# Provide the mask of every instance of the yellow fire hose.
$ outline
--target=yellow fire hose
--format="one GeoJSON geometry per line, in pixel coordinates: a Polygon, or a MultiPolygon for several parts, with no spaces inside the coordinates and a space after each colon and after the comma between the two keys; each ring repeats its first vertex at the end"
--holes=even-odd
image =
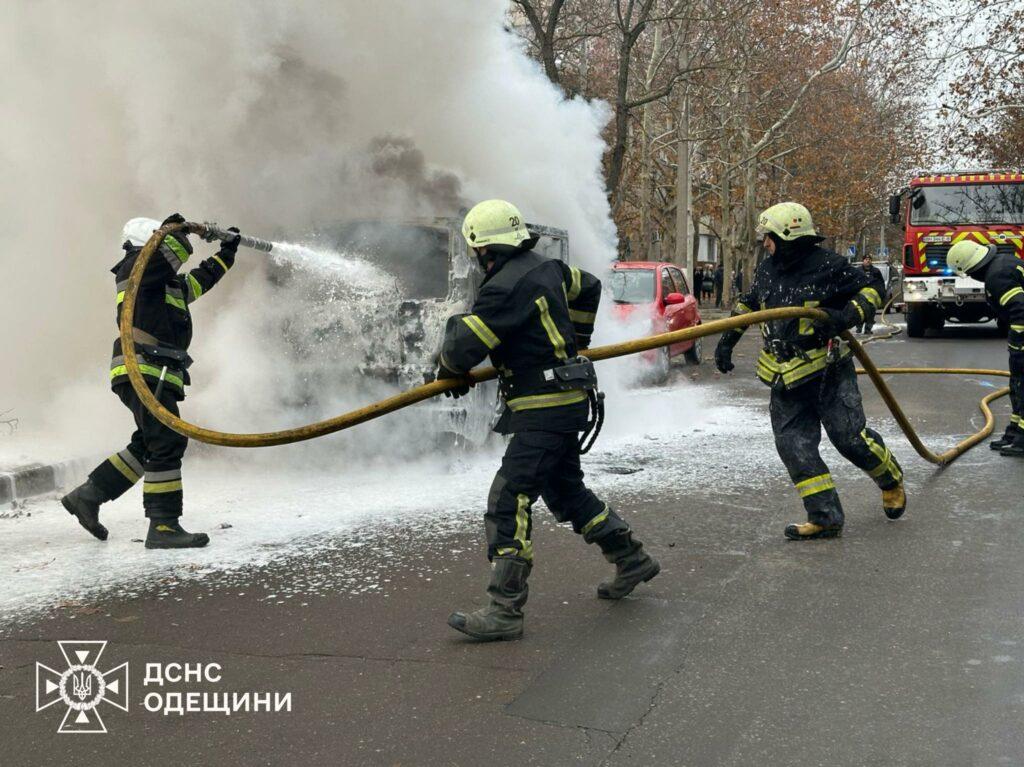
{"type": "MultiPolygon", "coordinates": [[[[120,319],[120,335],[128,376],[135,391],[148,410],[161,422],[184,436],[211,444],[232,447],[259,447],[288,444],[313,439],[346,429],[436,396],[458,385],[458,380],[437,381],[419,386],[364,407],[330,419],[282,431],[249,434],[220,432],[192,424],[172,414],[158,401],[145,382],[139,367],[132,331],[136,298],[144,269],[165,235],[182,230],[202,235],[207,231],[203,223],[167,224],[155,232],[142,249],[129,276],[120,319]]],[[[999,389],[982,399],[979,406],[985,418],[985,425],[981,430],[941,454],[935,454],[923,444],[883,378],[883,374],[965,374],[1009,377],[1008,371],[958,368],[877,368],[861,345],[847,330],[841,334],[863,366],[858,372],[869,376],[907,438],[924,459],[941,466],[948,464],[991,434],[995,420],[988,404],[1009,392],[1008,388],[999,389]]],[[[827,315],[819,310],[797,307],[760,311],[716,321],[689,328],[588,350],[586,356],[594,362],[638,353],[750,325],[774,320],[794,318],[827,319],[827,315]]],[[[467,377],[476,383],[494,379],[498,373],[492,366],[472,371],[467,377]]]]}

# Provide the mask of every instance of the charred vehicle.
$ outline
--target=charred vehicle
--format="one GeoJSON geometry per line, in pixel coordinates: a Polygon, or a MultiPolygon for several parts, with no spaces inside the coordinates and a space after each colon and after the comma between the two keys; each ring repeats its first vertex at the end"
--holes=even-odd
{"type": "MultiPolygon", "coordinates": [[[[483,277],[474,255],[461,235],[461,217],[439,217],[398,222],[352,221],[320,229],[315,236],[316,246],[336,253],[345,259],[349,269],[321,273],[314,282],[304,284],[302,299],[307,308],[302,317],[290,321],[286,333],[292,359],[305,360],[303,376],[310,392],[337,390],[343,380],[347,389],[371,392],[378,381],[403,389],[421,384],[434,375],[447,316],[470,310],[483,277]]],[[[457,401],[435,397],[414,410],[428,421],[423,427],[449,443],[479,445],[487,439],[500,405],[495,381],[479,385],[457,401]]],[[[538,225],[527,225],[540,238],[536,251],[569,262],[567,231],[538,225]]],[[[278,268],[274,280],[283,287],[295,287],[298,271],[285,265],[278,268]]]]}

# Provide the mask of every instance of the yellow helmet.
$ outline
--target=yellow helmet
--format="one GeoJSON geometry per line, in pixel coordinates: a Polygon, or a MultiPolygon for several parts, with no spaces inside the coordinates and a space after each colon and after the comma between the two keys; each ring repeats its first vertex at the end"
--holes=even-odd
{"type": "Polygon", "coordinates": [[[990,254],[990,247],[973,241],[962,240],[952,245],[947,254],[947,265],[961,274],[967,274],[981,266],[990,254]]]}
{"type": "Polygon", "coordinates": [[[770,232],[773,233],[783,240],[791,241],[804,236],[817,236],[810,213],[805,206],[795,202],[784,202],[771,206],[759,215],[756,232],[761,237],[770,232]]]}
{"type": "Polygon", "coordinates": [[[500,244],[517,247],[531,238],[519,210],[512,204],[503,200],[493,199],[478,203],[467,213],[462,226],[462,232],[468,244],[474,248],[500,244]]]}

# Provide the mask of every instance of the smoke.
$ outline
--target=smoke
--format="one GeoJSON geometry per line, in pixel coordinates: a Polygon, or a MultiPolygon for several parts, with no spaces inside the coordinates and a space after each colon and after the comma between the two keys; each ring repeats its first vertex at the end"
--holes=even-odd
{"type": "MultiPolygon", "coordinates": [[[[6,6],[0,41],[5,87],[0,94],[0,211],[0,262],[6,290],[0,309],[4,338],[4,372],[0,382],[0,409],[14,408],[23,426],[47,423],[66,445],[107,449],[123,440],[128,421],[105,383],[110,343],[115,333],[113,279],[108,270],[119,258],[120,228],[129,217],[180,212],[194,220],[214,220],[265,237],[290,237],[342,219],[454,214],[461,203],[498,196],[518,203],[527,219],[569,229],[576,262],[600,270],[614,257],[614,231],[602,185],[600,132],[609,115],[603,105],[563,99],[506,28],[505,0],[389,0],[385,2],[296,2],[65,3],[18,0],[6,6]]],[[[283,317],[301,309],[299,295],[275,289],[257,253],[241,253],[234,271],[195,307],[195,395],[184,403],[188,416],[207,425],[258,428],[304,421],[302,406],[283,411],[299,376],[281,355],[284,338],[266,338],[266,316],[283,317]]]]}

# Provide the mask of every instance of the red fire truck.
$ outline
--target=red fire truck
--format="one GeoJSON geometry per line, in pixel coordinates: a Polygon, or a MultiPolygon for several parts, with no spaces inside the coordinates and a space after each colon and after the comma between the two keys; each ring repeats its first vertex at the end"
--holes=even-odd
{"type": "Polygon", "coordinates": [[[918,176],[912,179],[908,187],[889,199],[889,213],[893,223],[905,222],[903,252],[904,281],[903,286],[908,336],[919,338],[929,329],[940,330],[948,319],[954,322],[981,322],[994,318],[985,300],[982,282],[956,275],[946,262],[946,255],[952,244],[967,239],[996,246],[998,251],[1024,258],[1024,173],[988,170],[918,176]]]}

